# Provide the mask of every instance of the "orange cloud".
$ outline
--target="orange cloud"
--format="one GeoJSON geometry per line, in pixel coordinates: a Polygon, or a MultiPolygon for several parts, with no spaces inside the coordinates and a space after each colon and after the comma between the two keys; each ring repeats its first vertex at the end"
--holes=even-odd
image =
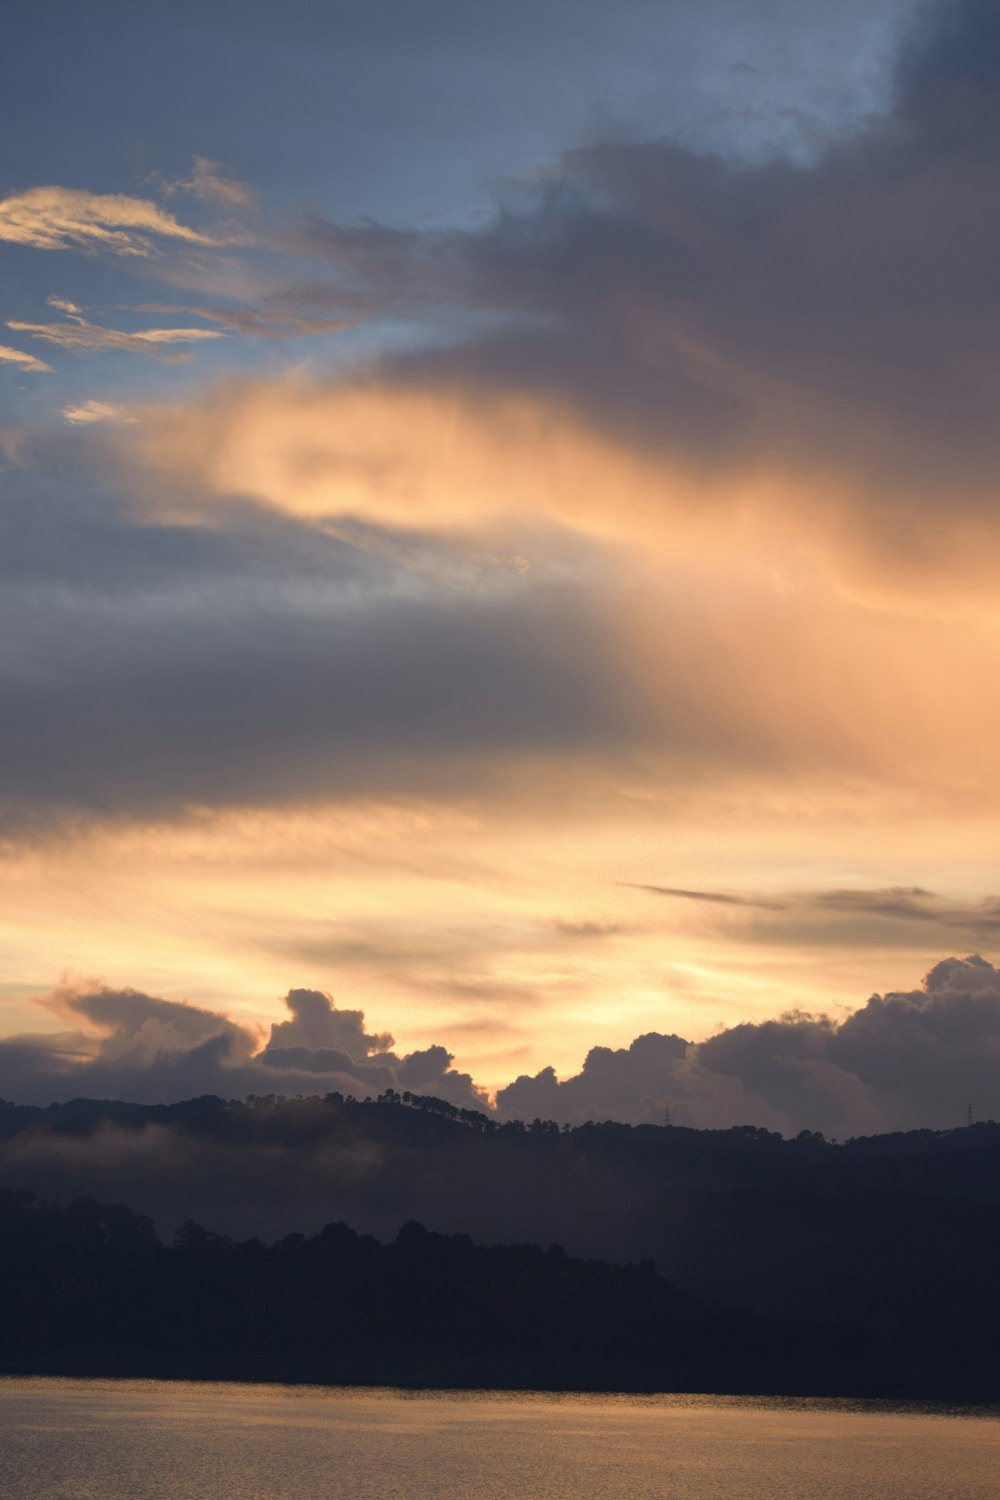
{"type": "Polygon", "coordinates": [[[226,381],[181,404],[151,406],[133,457],[185,486],[183,505],[167,505],[178,517],[225,525],[225,501],[245,498],[329,530],[355,520],[379,528],[465,536],[505,535],[513,551],[527,553],[517,539],[546,526],[559,527],[640,556],[650,552],[682,562],[711,553],[769,570],[776,588],[795,591],[795,575],[826,581],[861,603],[925,614],[968,615],[993,588],[991,550],[1000,540],[993,515],[968,488],[947,527],[917,496],[886,498],[882,483],[784,454],[776,437],[773,453],[692,455],[622,440],[587,423],[569,404],[530,396],[360,378],[330,383],[295,372],[280,380],[226,381]],[[962,587],[955,587],[955,569],[962,569],[962,587]]]}
{"type": "Polygon", "coordinates": [[[56,186],[42,186],[0,199],[0,240],[47,250],[70,249],[94,251],[103,250],[120,256],[143,257],[152,254],[157,237],[205,246],[214,243],[210,238],[186,226],[151,201],[121,194],[103,195],[56,186]]]}
{"type": "Polygon", "coordinates": [[[40,324],[10,319],[6,325],[16,331],[28,333],[32,337],[73,352],[126,352],[139,353],[168,362],[181,362],[191,356],[164,353],[165,346],[201,342],[226,337],[222,332],[197,328],[148,329],[128,332],[95,325],[74,314],[66,321],[54,324],[40,324]]]}
{"type": "Polygon", "coordinates": [[[65,421],[71,425],[86,426],[100,423],[133,424],[136,420],[123,405],[91,399],[82,403],[69,405],[63,408],[62,414],[65,421]]]}
{"type": "MultiPolygon", "coordinates": [[[[650,789],[769,783],[776,777],[817,777],[826,785],[920,787],[940,805],[995,804],[992,747],[1000,730],[1000,711],[980,686],[1000,670],[998,619],[964,575],[957,586],[944,540],[933,573],[898,571],[896,557],[864,549],[848,525],[849,506],[833,483],[803,474],[699,469],[589,430],[566,409],[527,398],[489,398],[371,383],[315,384],[300,375],[277,382],[248,382],[218,387],[198,403],[151,409],[132,454],[176,481],[189,513],[225,528],[228,500],[249,498],[286,515],[385,550],[400,533],[428,534],[521,557],[542,594],[567,580],[595,601],[603,649],[589,670],[616,727],[608,745],[584,738],[571,752],[583,778],[613,754],[617,779],[650,789]],[[810,483],[809,504],[792,503],[810,483]]],[[[992,575],[980,532],[978,567],[983,580],[992,575]]],[[[523,744],[515,760],[525,764],[535,752],[523,744]]],[[[973,548],[973,533],[955,544],[973,548]]]]}
{"type": "Polygon", "coordinates": [[[0,345],[0,363],[5,363],[17,365],[23,370],[35,373],[52,373],[52,367],[44,362],[25,352],[6,346],[0,345]]]}

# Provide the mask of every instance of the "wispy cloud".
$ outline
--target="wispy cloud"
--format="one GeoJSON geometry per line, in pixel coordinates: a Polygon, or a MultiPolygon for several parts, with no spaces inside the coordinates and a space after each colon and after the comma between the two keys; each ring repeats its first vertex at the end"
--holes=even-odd
{"type": "Polygon", "coordinates": [[[71,314],[65,322],[51,324],[41,324],[9,319],[7,327],[73,352],[95,351],[140,353],[168,363],[176,363],[188,359],[191,355],[166,353],[164,346],[213,340],[225,337],[224,333],[216,330],[184,328],[157,328],[128,332],[92,324],[79,315],[71,314]]]}
{"type": "Polygon", "coordinates": [[[83,307],[64,298],[54,295],[49,295],[46,300],[48,305],[69,314],[78,315],[82,315],[85,310],[83,307]]]}
{"type": "Polygon", "coordinates": [[[987,896],[977,903],[971,904],[954,901],[921,887],[913,886],[870,890],[838,889],[825,892],[813,897],[812,903],[827,912],[854,916],[884,918],[906,922],[929,923],[943,928],[984,933],[1000,930],[1000,900],[995,896],[987,896]]]}
{"type": "Polygon", "coordinates": [[[196,306],[149,303],[140,305],[131,310],[150,313],[193,316],[243,333],[274,340],[292,337],[318,335],[344,331],[357,325],[363,315],[359,313],[335,317],[325,317],[308,313],[260,307],[225,308],[217,306],[196,306]]]}
{"type": "Polygon", "coordinates": [[[646,884],[631,882],[620,882],[626,886],[660,896],[677,898],[699,902],[757,908],[768,910],[782,910],[786,907],[783,902],[760,899],[728,893],[669,887],[652,884],[646,884]]]}
{"type": "Polygon", "coordinates": [[[169,196],[179,192],[188,193],[203,201],[219,202],[234,207],[245,207],[255,205],[256,193],[249,184],[226,176],[224,167],[219,163],[197,154],[193,159],[191,179],[168,182],[161,181],[160,190],[169,196]]]}
{"type": "Polygon", "coordinates": [[[52,373],[52,367],[46,363],[27,353],[10,347],[0,345],[0,362],[10,363],[19,366],[22,370],[38,373],[52,373]]]}
{"type": "Polygon", "coordinates": [[[205,246],[216,242],[179,222],[176,217],[148,200],[120,194],[104,195],[55,186],[41,186],[0,200],[0,240],[47,250],[105,251],[122,256],[145,257],[154,253],[158,238],[205,246]]]}
{"type": "Polygon", "coordinates": [[[63,408],[62,414],[66,422],[75,425],[89,425],[99,423],[128,424],[135,423],[138,419],[129,413],[126,407],[93,399],[78,405],[69,405],[63,408]]]}
{"type": "Polygon", "coordinates": [[[749,931],[765,941],[863,942],[877,927],[889,941],[894,930],[903,936],[914,928],[935,927],[949,934],[994,935],[1000,928],[1000,898],[990,894],[975,902],[957,900],[919,886],[899,886],[786,892],[781,899],[755,897],[749,894],[677,888],[645,883],[621,882],[631,888],[657,895],[725,907],[750,908],[784,914],[773,920],[762,919],[749,931]]]}

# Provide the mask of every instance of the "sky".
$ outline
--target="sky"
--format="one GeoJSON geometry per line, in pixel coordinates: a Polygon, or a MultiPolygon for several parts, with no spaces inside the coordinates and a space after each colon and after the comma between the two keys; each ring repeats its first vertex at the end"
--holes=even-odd
{"type": "Polygon", "coordinates": [[[142,8],[119,0],[10,0],[0,84],[0,1092],[35,1101],[92,1092],[303,1091],[397,1083],[488,1107],[627,1118],[852,1130],[952,1124],[1000,1110],[1000,922],[996,576],[1000,288],[1000,16],[989,0],[621,0],[513,0],[501,7],[436,0],[214,0],[142,8]]]}

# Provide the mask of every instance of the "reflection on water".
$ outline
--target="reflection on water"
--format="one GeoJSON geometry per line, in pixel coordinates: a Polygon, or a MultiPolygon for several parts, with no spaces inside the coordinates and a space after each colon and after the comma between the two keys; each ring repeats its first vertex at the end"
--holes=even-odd
{"type": "Polygon", "coordinates": [[[434,1393],[131,1381],[110,1381],[0,1379],[4,1495],[16,1500],[331,1500],[499,1500],[835,1500],[994,1500],[1000,1468],[1000,1423],[995,1412],[966,1413],[885,1403],[676,1396],[633,1397],[499,1393],[434,1393]]]}

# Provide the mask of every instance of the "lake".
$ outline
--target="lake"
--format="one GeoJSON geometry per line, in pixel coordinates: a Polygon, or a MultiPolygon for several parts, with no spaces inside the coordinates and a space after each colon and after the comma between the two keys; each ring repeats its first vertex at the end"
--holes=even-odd
{"type": "Polygon", "coordinates": [[[1000,1474],[999,1415],[877,1403],[686,1396],[640,1397],[477,1392],[433,1393],[176,1382],[0,1378],[0,1420],[3,1432],[2,1493],[13,1500],[292,1500],[597,1500],[882,1500],[994,1500],[1000,1474]]]}

